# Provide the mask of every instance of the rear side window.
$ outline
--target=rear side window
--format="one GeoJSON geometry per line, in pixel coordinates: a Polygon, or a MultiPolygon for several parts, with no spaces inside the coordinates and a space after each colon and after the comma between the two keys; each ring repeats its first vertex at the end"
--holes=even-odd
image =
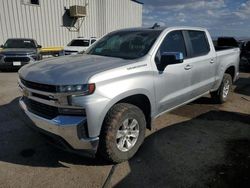
{"type": "Polygon", "coordinates": [[[192,57],[195,57],[204,55],[208,54],[210,50],[207,38],[205,32],[201,31],[188,31],[188,34],[190,39],[192,50],[192,57]]]}
{"type": "Polygon", "coordinates": [[[188,56],[187,55],[184,39],[182,32],[183,31],[174,31],[170,33],[165,37],[165,38],[160,47],[159,52],[158,50],[159,55],[161,55],[165,52],[182,52],[184,57],[188,56]]]}

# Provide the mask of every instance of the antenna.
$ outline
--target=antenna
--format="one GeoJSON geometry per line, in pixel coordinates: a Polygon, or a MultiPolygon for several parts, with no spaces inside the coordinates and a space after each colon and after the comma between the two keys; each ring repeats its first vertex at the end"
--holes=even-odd
{"type": "Polygon", "coordinates": [[[151,29],[155,29],[161,26],[157,23],[156,22],[153,26],[152,28],[151,26],[151,29]]]}

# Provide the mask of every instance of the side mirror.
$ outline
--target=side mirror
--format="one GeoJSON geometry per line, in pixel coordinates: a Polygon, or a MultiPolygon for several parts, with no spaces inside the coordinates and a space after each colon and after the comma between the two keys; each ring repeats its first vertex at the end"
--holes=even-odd
{"type": "Polygon", "coordinates": [[[161,56],[161,58],[159,70],[162,71],[166,68],[166,66],[170,65],[175,64],[183,63],[184,59],[183,53],[179,52],[164,52],[161,56]]]}
{"type": "Polygon", "coordinates": [[[38,45],[37,48],[42,48],[42,46],[40,45],[38,45]]]}
{"type": "Polygon", "coordinates": [[[0,45],[0,48],[4,48],[4,45],[0,45]]]}

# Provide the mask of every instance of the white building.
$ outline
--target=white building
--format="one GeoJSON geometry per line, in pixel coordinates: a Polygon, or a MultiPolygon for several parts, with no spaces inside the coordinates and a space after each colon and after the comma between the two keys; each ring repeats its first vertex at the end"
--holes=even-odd
{"type": "Polygon", "coordinates": [[[69,42],[70,40],[79,36],[84,37],[99,37],[111,31],[122,28],[133,27],[140,27],[142,24],[142,3],[135,0],[0,0],[0,44],[2,44],[9,38],[14,38],[19,37],[26,38],[33,38],[37,40],[39,44],[45,47],[52,46],[63,46],[69,42]],[[86,10],[86,14],[84,17],[78,18],[70,16],[69,12],[69,8],[75,5],[85,6],[86,10]]]}

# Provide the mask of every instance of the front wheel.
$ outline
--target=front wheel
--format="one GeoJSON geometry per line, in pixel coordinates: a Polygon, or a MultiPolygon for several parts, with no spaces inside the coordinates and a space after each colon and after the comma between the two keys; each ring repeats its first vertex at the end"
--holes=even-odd
{"type": "Polygon", "coordinates": [[[108,113],[104,121],[100,137],[100,141],[98,151],[101,156],[110,161],[115,163],[119,163],[127,160],[134,156],[137,151],[144,140],[146,127],[146,122],[145,117],[142,111],[137,107],[133,105],[124,103],[120,103],[113,106],[108,113]]]}
{"type": "Polygon", "coordinates": [[[229,96],[231,90],[232,82],[232,78],[230,74],[224,74],[224,76],[221,84],[218,90],[216,91],[211,93],[211,96],[212,98],[215,102],[220,104],[225,103],[229,96]]]}

